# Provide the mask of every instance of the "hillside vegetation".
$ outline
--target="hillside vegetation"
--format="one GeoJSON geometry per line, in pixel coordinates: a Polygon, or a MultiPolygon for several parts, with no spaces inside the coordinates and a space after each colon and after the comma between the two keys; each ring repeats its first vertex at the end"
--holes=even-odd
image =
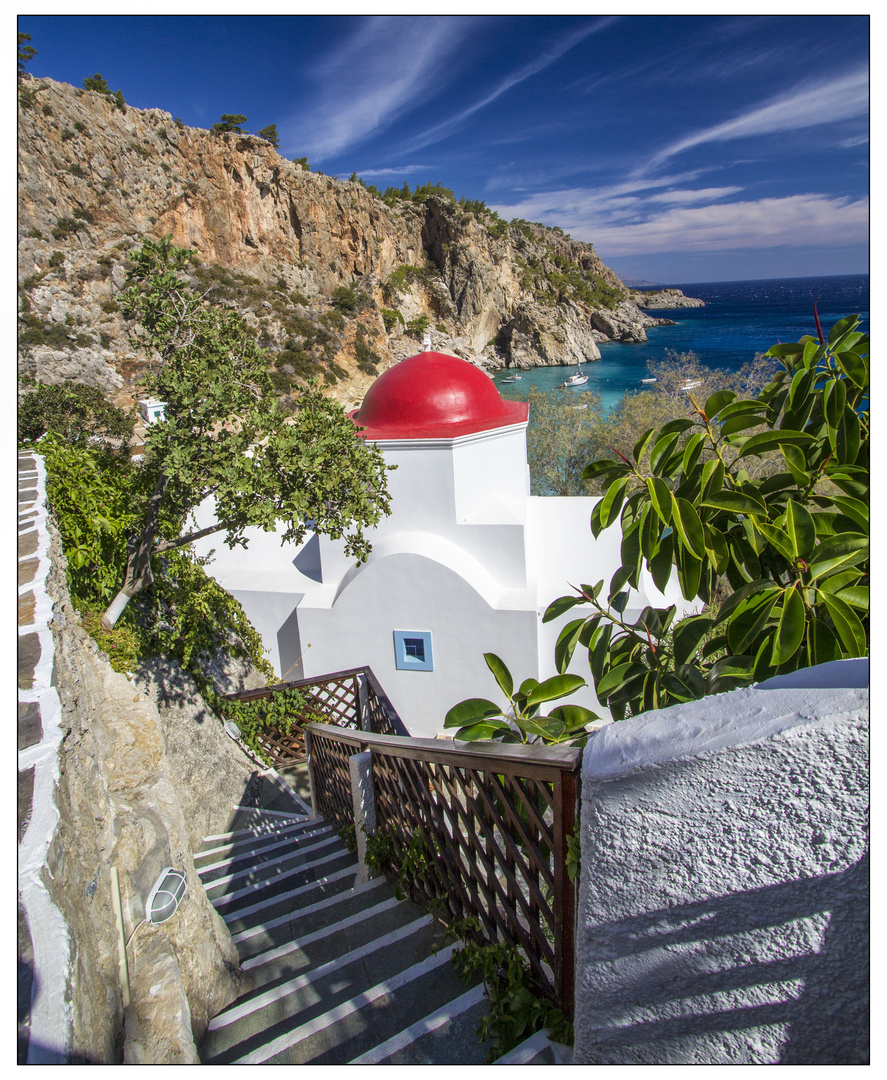
{"type": "Polygon", "coordinates": [[[171,237],[174,244],[197,250],[191,283],[241,313],[267,351],[268,372],[276,392],[284,396],[315,375],[344,406],[356,404],[380,370],[420,349],[424,331],[431,331],[433,345],[494,371],[503,366],[568,365],[598,356],[597,343],[606,340],[645,340],[645,328],[661,321],[641,312],[617,276],[601,262],[591,245],[575,241],[559,230],[524,221],[506,222],[480,201],[461,198],[437,183],[379,191],[357,178],[339,181],[279,155],[273,139],[238,131],[192,129],[162,110],[132,108],[120,96],[24,75],[19,82],[19,192],[20,374],[45,382],[74,380],[98,387],[122,405],[132,401],[148,357],[129,342],[116,300],[129,265],[127,254],[145,238],[171,237]]]}

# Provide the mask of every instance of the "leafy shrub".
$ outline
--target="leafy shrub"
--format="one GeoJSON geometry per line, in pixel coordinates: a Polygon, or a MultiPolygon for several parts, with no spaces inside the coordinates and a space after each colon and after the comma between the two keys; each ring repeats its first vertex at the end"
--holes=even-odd
{"type": "Polygon", "coordinates": [[[416,318],[407,322],[406,327],[407,332],[418,336],[423,334],[429,325],[430,321],[428,315],[422,314],[416,318]]]}
{"type": "MultiPolygon", "coordinates": [[[[74,607],[86,616],[87,628],[93,625],[90,614],[103,608],[116,592],[127,565],[127,537],[139,530],[156,477],[149,465],[136,463],[97,444],[69,445],[52,433],[40,442],[47,470],[47,498],[61,535],[67,562],[68,585],[74,607]]],[[[202,690],[208,687],[208,680],[201,675],[200,664],[225,648],[233,655],[251,659],[270,679],[274,674],[264,657],[260,637],[250,625],[239,604],[202,570],[205,561],[180,548],[151,558],[155,582],[149,593],[138,594],[128,606],[114,630],[124,628],[119,637],[98,637],[99,647],[112,649],[117,662],[130,671],[138,660],[157,655],[175,658],[197,677],[202,690]]],[[[171,535],[182,525],[161,511],[161,527],[171,535]]]]}
{"type": "Polygon", "coordinates": [[[353,315],[366,306],[368,299],[365,293],[357,292],[352,288],[344,285],[336,288],[331,296],[331,303],[336,310],[348,315],[353,315]]]}
{"type": "Polygon", "coordinates": [[[98,73],[89,76],[84,79],[82,84],[84,89],[93,91],[107,95],[111,93],[110,88],[106,80],[98,73]]]}
{"type": "Polygon", "coordinates": [[[18,408],[19,439],[26,442],[35,441],[50,431],[71,444],[84,444],[95,439],[116,441],[128,446],[132,436],[135,419],[133,410],[125,411],[108,402],[99,389],[79,383],[39,384],[24,396],[18,408]]]}
{"type": "Polygon", "coordinates": [[[63,264],[64,260],[64,256],[62,252],[55,249],[50,257],[48,265],[53,268],[63,264]]]}
{"type": "Polygon", "coordinates": [[[400,311],[393,309],[382,309],[381,314],[386,331],[390,333],[397,323],[404,325],[404,318],[400,311]]]}

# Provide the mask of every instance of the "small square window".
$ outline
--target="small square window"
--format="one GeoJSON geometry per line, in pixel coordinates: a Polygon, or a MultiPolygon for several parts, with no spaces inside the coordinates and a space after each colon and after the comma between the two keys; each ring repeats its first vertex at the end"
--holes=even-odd
{"type": "Polygon", "coordinates": [[[394,644],[396,668],[400,670],[408,670],[429,671],[433,670],[433,662],[430,632],[402,631],[394,631],[394,644]]]}

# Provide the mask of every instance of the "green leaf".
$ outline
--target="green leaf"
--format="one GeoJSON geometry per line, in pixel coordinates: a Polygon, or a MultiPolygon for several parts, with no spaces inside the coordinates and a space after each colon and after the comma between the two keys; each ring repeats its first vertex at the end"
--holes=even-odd
{"type": "Polygon", "coordinates": [[[861,500],[845,496],[833,496],[831,502],[864,531],[869,529],[869,509],[867,504],[861,500]]]}
{"type": "Polygon", "coordinates": [[[573,620],[563,628],[558,638],[555,648],[555,662],[558,672],[562,674],[566,672],[585,624],[585,619],[573,620]]]}
{"type": "Polygon", "coordinates": [[[596,713],[584,707],[572,704],[558,706],[550,711],[550,717],[559,721],[570,731],[586,727],[590,723],[601,718],[596,713]]]}
{"type": "Polygon", "coordinates": [[[650,470],[655,474],[659,475],[661,468],[665,463],[675,447],[680,437],[680,433],[677,432],[672,434],[668,434],[659,438],[654,446],[650,458],[650,470]]]}
{"type": "Polygon", "coordinates": [[[639,665],[633,662],[628,662],[612,668],[597,682],[595,691],[598,698],[603,701],[612,693],[624,686],[627,679],[631,673],[635,673],[639,670],[644,671],[647,669],[641,669],[639,665]]]}
{"type": "Polygon", "coordinates": [[[794,554],[790,538],[783,529],[757,521],[755,527],[757,532],[788,561],[794,561],[794,554]]]}
{"type": "Polygon", "coordinates": [[[848,657],[857,657],[867,655],[867,640],[865,630],[859,618],[849,605],[837,597],[824,594],[823,601],[833,622],[842,645],[844,655],[848,657]]]}
{"type": "Polygon", "coordinates": [[[509,670],[502,660],[496,655],[492,653],[484,653],[484,658],[487,665],[494,676],[500,688],[508,699],[511,699],[513,692],[513,679],[509,670]]]}
{"type": "Polygon", "coordinates": [[[743,444],[738,459],[752,454],[760,456],[772,450],[779,449],[786,445],[810,445],[815,441],[813,436],[804,432],[779,430],[750,436],[743,444]]]}
{"type": "Polygon", "coordinates": [[[664,591],[670,579],[674,566],[674,533],[671,532],[661,538],[653,555],[648,564],[649,569],[655,585],[660,592],[664,591]]]}
{"type": "Polygon", "coordinates": [[[715,620],[707,616],[701,615],[683,619],[675,628],[673,634],[673,641],[674,659],[676,664],[686,664],[697,651],[702,640],[712,629],[715,624],[715,620]]]}
{"type": "Polygon", "coordinates": [[[532,705],[566,696],[587,685],[585,679],[577,675],[561,674],[547,679],[540,683],[527,694],[527,706],[532,705]]]}
{"type": "Polygon", "coordinates": [[[833,379],[825,387],[823,398],[823,405],[826,421],[834,430],[839,427],[846,404],[847,392],[846,383],[839,379],[833,379]]]}
{"type": "Polygon", "coordinates": [[[713,419],[727,406],[734,402],[736,398],[735,392],[728,390],[720,390],[712,394],[706,401],[703,407],[703,411],[709,420],[713,419]]]}
{"type": "Polygon", "coordinates": [[[762,631],[769,623],[772,611],[780,594],[778,588],[764,592],[755,593],[743,599],[730,616],[727,631],[728,646],[732,654],[744,654],[754,646],[762,631]]]}
{"type": "Polygon", "coordinates": [[[816,532],[812,516],[802,504],[791,500],[786,507],[785,522],[785,530],[791,544],[793,556],[797,558],[806,558],[813,549],[816,539],[816,532]]]}
{"type": "Polygon", "coordinates": [[[753,414],[740,415],[725,421],[720,430],[721,435],[725,437],[732,435],[739,431],[745,430],[749,428],[760,426],[767,423],[767,418],[753,414]]]}
{"type": "Polygon", "coordinates": [[[806,615],[803,600],[797,589],[792,588],[785,592],[775,635],[771,660],[774,665],[782,665],[795,654],[804,638],[806,626],[806,615]]]}
{"type": "Polygon", "coordinates": [[[601,527],[606,530],[618,517],[624,500],[626,488],[630,478],[626,476],[619,479],[610,484],[600,504],[599,514],[601,527]]]}
{"type": "Polygon", "coordinates": [[[786,444],[780,448],[789,470],[797,486],[803,488],[809,485],[811,479],[807,467],[807,462],[803,450],[794,445],[786,444]]]}
{"type": "Polygon", "coordinates": [[[834,593],[836,597],[852,607],[865,612],[869,612],[869,587],[864,585],[852,585],[834,593]]]}
{"type": "Polygon", "coordinates": [[[693,557],[698,560],[704,556],[705,546],[701,521],[694,507],[686,500],[673,498],[673,520],[684,546],[693,557]]]}
{"type": "Polygon", "coordinates": [[[644,432],[635,445],[633,453],[635,462],[640,465],[645,454],[650,445],[656,430],[654,427],[644,432]]]}
{"type": "Polygon", "coordinates": [[[543,617],[543,623],[547,623],[559,617],[577,605],[587,603],[584,597],[580,596],[566,596],[555,599],[547,608],[543,617]]]}
{"type": "Polygon", "coordinates": [[[725,472],[723,463],[718,458],[713,458],[705,463],[703,467],[701,490],[701,498],[705,499],[722,489],[725,472]]]}
{"type": "Polygon", "coordinates": [[[474,698],[465,700],[450,708],[445,717],[444,728],[460,727],[496,716],[502,716],[501,708],[487,699],[474,698]]]}
{"type": "Polygon", "coordinates": [[[672,514],[672,493],[665,481],[658,477],[647,477],[646,482],[652,505],[661,521],[667,525],[671,522],[672,514]]]}
{"type": "Polygon", "coordinates": [[[693,556],[686,548],[679,547],[677,552],[678,576],[682,594],[686,600],[693,600],[697,598],[699,591],[702,569],[702,561],[693,556]]]}
{"type": "Polygon", "coordinates": [[[501,735],[506,735],[512,731],[510,725],[504,721],[483,721],[476,724],[467,725],[456,732],[453,738],[463,741],[479,741],[493,739],[501,735]]]}
{"type": "Polygon", "coordinates": [[[701,505],[708,508],[725,510],[732,513],[758,515],[767,513],[767,509],[763,501],[746,493],[736,491],[723,490],[712,494],[703,499],[701,505]]]}
{"type": "Polygon", "coordinates": [[[857,387],[867,391],[869,383],[869,367],[866,359],[855,351],[847,351],[838,353],[836,360],[840,368],[857,387]]]}

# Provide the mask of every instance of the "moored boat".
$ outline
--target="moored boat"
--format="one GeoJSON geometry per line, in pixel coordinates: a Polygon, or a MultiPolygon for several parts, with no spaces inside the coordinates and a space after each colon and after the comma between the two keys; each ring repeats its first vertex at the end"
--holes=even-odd
{"type": "Polygon", "coordinates": [[[563,387],[572,387],[585,384],[588,380],[588,376],[582,372],[581,365],[580,363],[577,367],[576,372],[563,381],[563,387]]]}

